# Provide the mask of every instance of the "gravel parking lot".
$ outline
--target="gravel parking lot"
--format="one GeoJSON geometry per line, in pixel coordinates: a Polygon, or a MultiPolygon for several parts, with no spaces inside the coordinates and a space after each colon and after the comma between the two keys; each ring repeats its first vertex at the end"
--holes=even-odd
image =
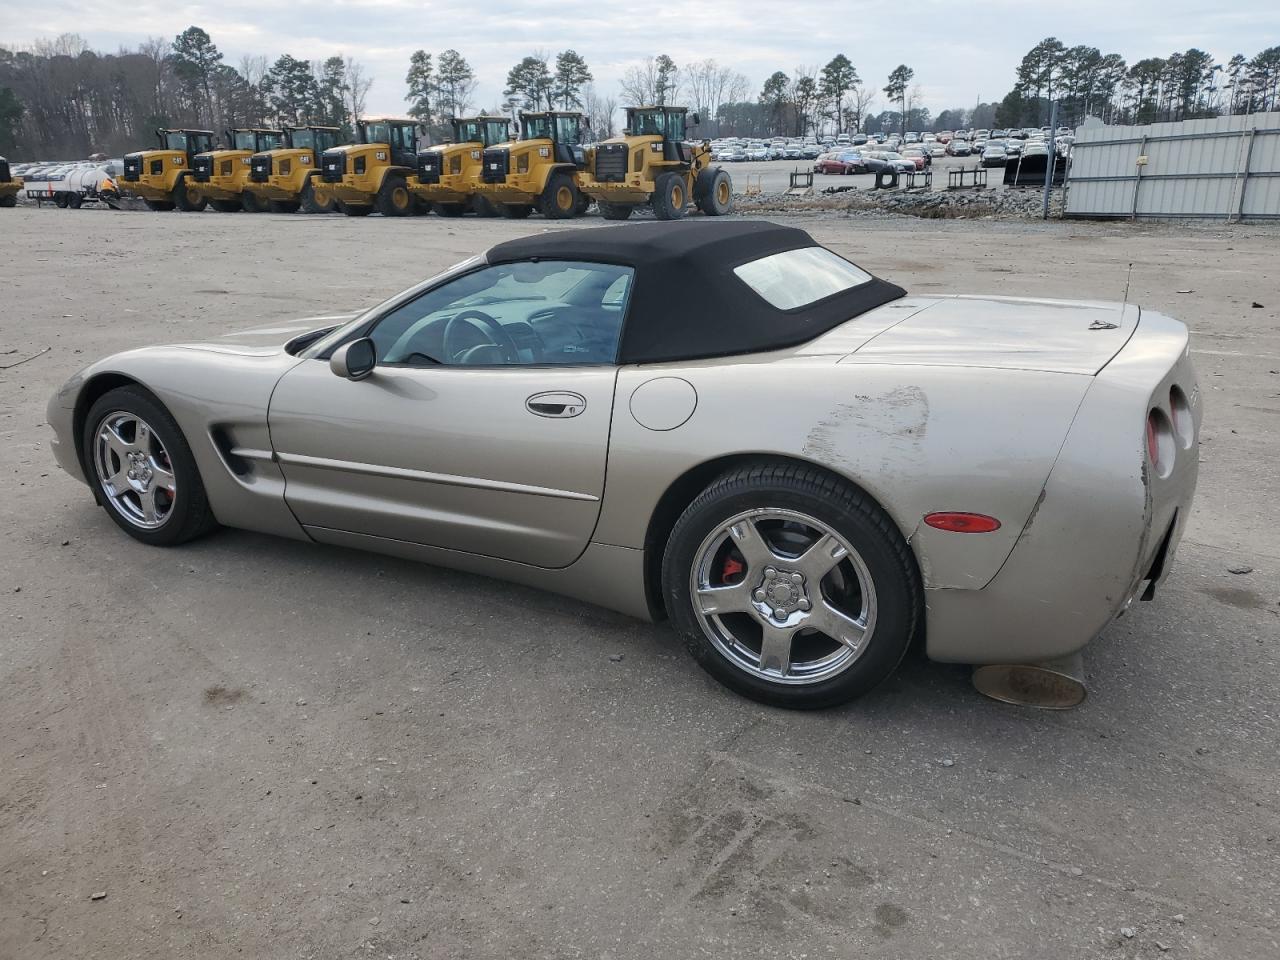
{"type": "Polygon", "coordinates": [[[1131,298],[1188,321],[1207,406],[1197,509],[1167,588],[1117,622],[1086,653],[1090,698],[1072,713],[1043,713],[993,704],[971,690],[967,670],[914,658],[880,691],[846,708],[810,715],[772,710],[726,693],[690,661],[668,630],[536,591],[403,561],[229,531],[169,552],[128,540],[49,455],[43,405],[58,384],[93,357],[148,343],[196,338],[277,320],[358,309],[498,240],[548,228],[537,218],[525,222],[36,210],[1,210],[0,465],[9,480],[0,565],[0,958],[726,958],[1259,958],[1280,956],[1280,698],[1280,546],[1272,517],[1280,496],[1280,232],[1260,227],[895,220],[821,215],[793,221],[871,270],[916,291],[1120,298],[1132,260],[1131,298]]]}

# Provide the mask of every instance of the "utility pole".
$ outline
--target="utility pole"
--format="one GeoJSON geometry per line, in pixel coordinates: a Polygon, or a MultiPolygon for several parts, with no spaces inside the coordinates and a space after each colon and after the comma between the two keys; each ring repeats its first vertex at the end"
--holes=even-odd
{"type": "Polygon", "coordinates": [[[1043,198],[1042,219],[1047,220],[1049,213],[1051,188],[1056,156],[1055,136],[1057,127],[1058,101],[1050,101],[1049,125],[1050,130],[1047,140],[1048,155],[1046,159],[1046,165],[1043,198]]]}

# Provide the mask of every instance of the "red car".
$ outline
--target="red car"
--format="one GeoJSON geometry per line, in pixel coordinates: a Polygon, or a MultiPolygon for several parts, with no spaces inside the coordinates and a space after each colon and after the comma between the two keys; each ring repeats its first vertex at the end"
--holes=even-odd
{"type": "Polygon", "coordinates": [[[922,148],[918,147],[908,147],[902,151],[903,158],[912,161],[915,165],[917,171],[923,171],[927,164],[927,158],[922,148]]]}
{"type": "Polygon", "coordinates": [[[866,172],[866,167],[860,152],[847,150],[836,153],[824,154],[815,162],[814,171],[818,173],[843,175],[866,172]]]}

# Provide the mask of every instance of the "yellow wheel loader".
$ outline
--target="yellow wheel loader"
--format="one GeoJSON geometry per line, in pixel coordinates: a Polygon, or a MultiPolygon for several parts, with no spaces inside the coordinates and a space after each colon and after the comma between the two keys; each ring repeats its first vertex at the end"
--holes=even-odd
{"type": "Polygon", "coordinates": [[[16,199],[18,194],[24,186],[24,180],[20,177],[15,177],[11,174],[10,165],[4,157],[0,155],[0,208],[16,206],[16,199]]]}
{"type": "Polygon", "coordinates": [[[577,112],[522,113],[520,120],[520,140],[493,145],[483,151],[480,178],[474,184],[477,195],[492,204],[503,217],[526,218],[535,208],[547,218],[560,219],[582,215],[590,201],[578,190],[577,175],[586,162],[581,140],[585,117],[577,112]]]}
{"type": "Polygon", "coordinates": [[[249,166],[249,178],[241,195],[242,206],[246,211],[257,212],[268,209],[274,212],[330,213],[336,210],[336,200],[331,187],[321,176],[320,159],[323,153],[337,146],[340,131],[337,127],[308,125],[295,127],[286,125],[283,132],[284,146],[252,155],[249,166]]]}
{"type": "Polygon", "coordinates": [[[358,142],[324,151],[321,162],[322,176],[344,213],[351,216],[364,216],[376,210],[384,216],[403,216],[418,212],[418,205],[408,187],[409,178],[416,175],[417,159],[417,140],[422,127],[416,120],[380,118],[357,120],[358,142]]]}
{"type": "Polygon", "coordinates": [[[251,159],[254,154],[279,147],[283,140],[282,130],[255,128],[233,128],[225,131],[226,148],[199,154],[194,158],[192,178],[200,195],[218,212],[234,212],[242,209],[242,194],[249,180],[251,159]]]}
{"type": "Polygon", "coordinates": [[[453,142],[433,146],[418,154],[417,176],[409,181],[410,190],[421,204],[430,206],[438,215],[451,217],[462,215],[470,209],[483,216],[497,215],[497,211],[486,198],[476,193],[476,183],[480,178],[483,152],[486,148],[509,141],[509,121],[506,117],[479,116],[452,119],[453,142]]]}
{"type": "Polygon", "coordinates": [[[170,210],[197,211],[205,209],[207,202],[194,179],[193,168],[195,156],[212,151],[213,132],[205,130],[160,128],[156,131],[160,148],[127,154],[124,158],[123,175],[118,184],[125,193],[141,198],[150,210],[170,210]]]}
{"type": "MultiPolygon", "coordinates": [[[[733,200],[732,180],[725,170],[711,165],[712,153],[709,141],[691,142],[686,140],[686,107],[655,106],[626,108],[626,128],[621,136],[601,142],[593,149],[579,181],[583,193],[596,203],[604,219],[624,220],[638,207],[649,206],[658,220],[680,219],[688,213],[690,201],[706,215],[717,216],[731,213],[733,200]]],[[[696,113],[689,117],[696,126],[699,117],[696,113]]]]}

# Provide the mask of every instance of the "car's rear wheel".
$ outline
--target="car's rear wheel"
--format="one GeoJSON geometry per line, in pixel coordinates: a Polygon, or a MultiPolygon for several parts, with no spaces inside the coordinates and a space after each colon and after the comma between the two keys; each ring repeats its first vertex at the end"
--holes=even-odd
{"type": "Polygon", "coordinates": [[[754,700],[789,708],[821,708],[841,703],[869,691],[892,673],[906,652],[920,620],[922,603],[919,576],[911,553],[891,520],[865,493],[819,470],[795,464],[762,463],[734,470],[715,481],[685,510],[671,533],[663,559],[662,582],[668,613],[695,659],[719,681],[754,700]]]}
{"type": "Polygon", "coordinates": [[[83,459],[98,499],[111,518],[126,532],[144,543],[161,546],[175,545],[202,535],[216,525],[194,458],[177,422],[150,393],[138,387],[123,387],[107,392],[93,404],[86,417],[82,439],[83,459]]]}

